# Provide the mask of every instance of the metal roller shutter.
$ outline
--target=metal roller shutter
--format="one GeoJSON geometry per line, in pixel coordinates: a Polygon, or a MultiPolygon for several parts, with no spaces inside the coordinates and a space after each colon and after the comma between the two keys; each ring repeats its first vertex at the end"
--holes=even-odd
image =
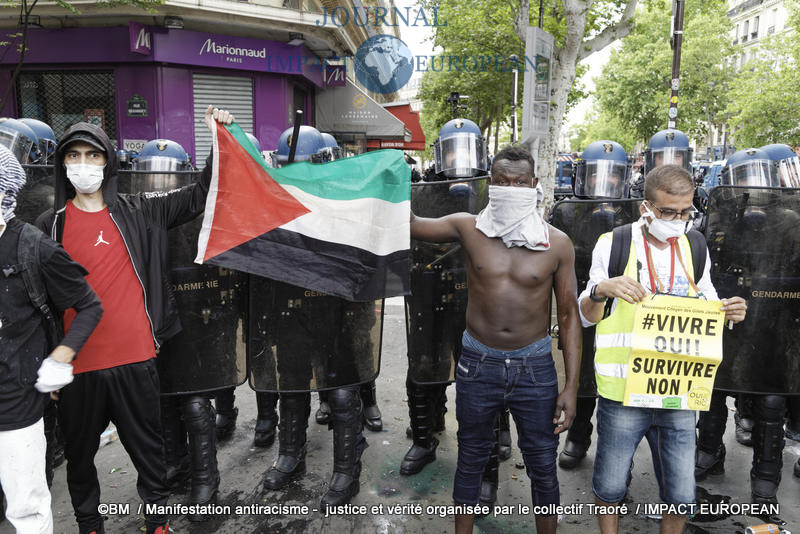
{"type": "Polygon", "coordinates": [[[238,77],[201,74],[193,74],[193,98],[195,141],[195,164],[201,168],[211,148],[211,135],[204,123],[204,116],[206,108],[210,105],[232,112],[236,121],[246,133],[253,133],[253,86],[252,79],[248,77],[238,77]]]}

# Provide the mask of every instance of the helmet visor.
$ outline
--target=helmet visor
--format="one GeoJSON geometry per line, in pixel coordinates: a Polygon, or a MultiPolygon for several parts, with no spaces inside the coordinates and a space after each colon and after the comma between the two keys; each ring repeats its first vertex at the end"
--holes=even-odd
{"type": "Polygon", "coordinates": [[[651,149],[648,154],[647,172],[659,166],[671,164],[681,166],[691,173],[691,148],[686,148],[667,147],[659,149],[651,149]]]}
{"type": "Polygon", "coordinates": [[[160,156],[152,156],[150,157],[139,158],[136,162],[135,168],[138,170],[167,171],[183,170],[186,166],[186,162],[175,158],[160,156]]]}
{"type": "Polygon", "coordinates": [[[780,187],[780,182],[775,171],[775,167],[772,161],[766,160],[750,160],[734,167],[730,168],[731,185],[738,186],[761,187],[780,187]]]}
{"type": "Polygon", "coordinates": [[[135,161],[134,168],[138,170],[153,171],[153,174],[139,175],[132,175],[132,185],[136,191],[168,191],[191,183],[191,175],[184,175],[170,174],[171,171],[185,170],[187,167],[186,162],[175,158],[160,156],[142,157],[135,161]]]}
{"type": "Polygon", "coordinates": [[[628,166],[620,162],[608,160],[596,160],[594,161],[580,162],[576,176],[575,193],[578,197],[601,198],[624,198],[625,190],[628,166]]]}
{"type": "Polygon", "coordinates": [[[6,130],[0,130],[0,144],[6,146],[9,150],[21,164],[26,164],[30,162],[31,151],[33,143],[28,137],[17,132],[6,130]]]}
{"type": "Polygon", "coordinates": [[[465,177],[475,176],[486,171],[487,167],[487,162],[484,139],[473,135],[465,135],[454,135],[444,139],[438,138],[434,143],[435,170],[437,174],[441,174],[448,178],[465,177]]]}
{"type": "Polygon", "coordinates": [[[782,160],[778,163],[778,172],[782,187],[793,188],[800,188],[800,157],[795,157],[782,160]]]}

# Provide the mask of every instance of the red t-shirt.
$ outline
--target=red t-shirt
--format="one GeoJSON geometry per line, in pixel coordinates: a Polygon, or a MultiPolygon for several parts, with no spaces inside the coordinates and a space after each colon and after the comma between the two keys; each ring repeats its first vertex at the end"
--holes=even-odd
{"type": "MultiPolygon", "coordinates": [[[[122,237],[106,208],[98,212],[85,212],[74,206],[72,202],[67,202],[65,224],[62,244],[69,255],[90,272],[86,279],[101,301],[104,311],[102,319],[73,362],[75,374],[148,360],[155,356],[155,346],[149,320],[146,314],[142,286],[135,272],[122,237]]],[[[74,309],[65,311],[65,327],[67,330],[75,316],[74,309]]]]}

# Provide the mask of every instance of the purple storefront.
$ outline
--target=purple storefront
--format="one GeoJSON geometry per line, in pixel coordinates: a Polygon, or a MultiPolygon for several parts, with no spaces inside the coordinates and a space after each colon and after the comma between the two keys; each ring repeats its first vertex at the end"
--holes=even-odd
{"type": "MultiPolygon", "coordinates": [[[[203,111],[210,104],[230,109],[243,129],[257,137],[265,150],[274,148],[282,131],[292,124],[292,109],[303,109],[305,124],[314,124],[314,93],[325,88],[322,64],[305,46],[292,46],[285,43],[183,30],[173,30],[130,23],[128,27],[29,30],[28,51],[12,97],[0,114],[4,116],[37,118],[50,124],[58,137],[70,124],[83,120],[100,124],[121,149],[136,150],[146,141],[157,138],[166,138],[179,142],[197,160],[204,160],[210,147],[210,137],[202,122],[203,111]]],[[[18,57],[9,52],[0,67],[0,86],[7,86],[18,57]]]]}

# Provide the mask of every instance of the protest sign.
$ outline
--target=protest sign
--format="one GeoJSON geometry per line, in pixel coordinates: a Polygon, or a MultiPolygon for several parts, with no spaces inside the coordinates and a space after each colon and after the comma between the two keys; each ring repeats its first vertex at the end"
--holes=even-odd
{"type": "Polygon", "coordinates": [[[624,399],[624,406],[694,410],[708,410],[716,372],[722,360],[722,336],[724,324],[724,313],[721,309],[721,302],[665,295],[656,295],[636,305],[631,355],[629,360],[624,399]]]}

